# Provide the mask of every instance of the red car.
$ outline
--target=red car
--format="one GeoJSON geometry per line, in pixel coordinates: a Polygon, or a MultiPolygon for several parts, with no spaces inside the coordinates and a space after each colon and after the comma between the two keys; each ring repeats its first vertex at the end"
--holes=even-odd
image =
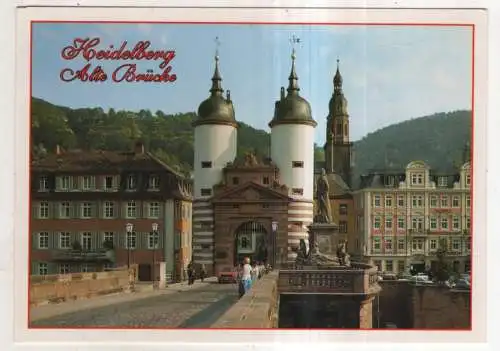
{"type": "Polygon", "coordinates": [[[235,283],[237,282],[238,274],[235,268],[231,267],[222,267],[218,270],[217,274],[218,282],[222,284],[223,283],[235,283]]]}

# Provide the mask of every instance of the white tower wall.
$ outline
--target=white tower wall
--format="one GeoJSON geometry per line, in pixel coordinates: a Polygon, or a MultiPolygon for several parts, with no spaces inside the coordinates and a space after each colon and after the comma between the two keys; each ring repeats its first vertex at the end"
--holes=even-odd
{"type": "Polygon", "coordinates": [[[313,177],[314,169],[314,127],[302,124],[281,124],[273,127],[271,133],[271,157],[273,161],[279,168],[281,182],[287,185],[290,189],[290,196],[298,200],[313,201],[314,181],[313,177]],[[298,196],[291,193],[292,188],[299,188],[303,189],[303,196],[298,196]],[[303,161],[303,168],[293,168],[292,161],[303,161]]]}
{"type": "Polygon", "coordinates": [[[223,174],[223,169],[228,162],[234,161],[237,151],[237,129],[229,125],[207,124],[195,126],[194,135],[194,198],[192,215],[193,237],[192,248],[194,263],[207,265],[207,270],[214,262],[213,252],[214,248],[214,214],[210,199],[211,195],[201,196],[201,189],[211,189],[222,180],[223,174]],[[202,168],[202,162],[212,162],[212,168],[202,168]]]}
{"type": "Polygon", "coordinates": [[[292,248],[298,247],[301,239],[305,241],[307,247],[309,246],[307,226],[311,224],[314,216],[313,207],[314,175],[314,126],[299,124],[282,124],[273,127],[271,133],[271,157],[274,163],[278,166],[280,173],[280,179],[289,189],[289,196],[296,200],[289,204],[288,213],[288,231],[287,240],[288,246],[286,249],[288,262],[296,260],[296,254],[292,248]],[[303,195],[296,195],[291,192],[293,188],[303,189],[303,195]],[[303,167],[293,167],[293,161],[303,161],[303,167]],[[299,222],[302,227],[296,227],[299,222]]]}
{"type": "Polygon", "coordinates": [[[201,189],[208,188],[212,189],[213,186],[219,183],[222,179],[222,171],[228,162],[233,162],[236,156],[237,150],[237,129],[229,125],[211,125],[207,124],[197,126],[194,131],[194,195],[195,199],[201,199],[211,197],[201,195],[201,189]],[[202,162],[212,162],[212,168],[202,168],[202,162]]]}

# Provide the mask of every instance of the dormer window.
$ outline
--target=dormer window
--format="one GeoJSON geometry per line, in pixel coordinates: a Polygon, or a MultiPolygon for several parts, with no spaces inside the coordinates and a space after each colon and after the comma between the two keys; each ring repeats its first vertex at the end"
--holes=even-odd
{"type": "Polygon", "coordinates": [[[448,184],[448,178],[444,176],[440,176],[442,177],[438,177],[438,186],[441,187],[446,187],[448,184]]]}
{"type": "Polygon", "coordinates": [[[48,191],[49,189],[49,181],[47,176],[41,176],[39,179],[39,191],[48,191]]]}
{"type": "Polygon", "coordinates": [[[269,177],[265,176],[264,178],[263,176],[263,183],[264,185],[268,185],[270,184],[269,177]]]}
{"type": "Polygon", "coordinates": [[[60,179],[59,186],[60,190],[69,190],[70,186],[70,177],[68,176],[61,176],[60,179]]]}
{"type": "Polygon", "coordinates": [[[411,176],[411,184],[414,185],[422,185],[423,183],[423,174],[419,173],[413,173],[411,176]]]}
{"type": "Polygon", "coordinates": [[[95,177],[89,176],[84,176],[82,179],[82,189],[85,190],[89,190],[94,188],[95,186],[95,177]]]}
{"type": "Polygon", "coordinates": [[[132,190],[136,189],[137,185],[137,179],[135,175],[129,175],[127,178],[127,188],[128,190],[132,190]]]}
{"type": "Polygon", "coordinates": [[[466,186],[470,186],[471,178],[470,174],[467,174],[466,177],[465,182],[466,186]]]}
{"type": "Polygon", "coordinates": [[[148,186],[149,189],[152,190],[158,190],[160,187],[160,180],[159,176],[155,175],[149,177],[148,186]]]}
{"type": "Polygon", "coordinates": [[[392,176],[386,176],[385,179],[385,185],[388,186],[394,186],[394,177],[392,176]]]}

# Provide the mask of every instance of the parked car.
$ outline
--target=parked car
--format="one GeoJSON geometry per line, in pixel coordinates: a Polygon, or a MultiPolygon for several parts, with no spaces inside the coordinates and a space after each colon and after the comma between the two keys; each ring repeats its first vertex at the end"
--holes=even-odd
{"type": "Polygon", "coordinates": [[[381,276],[383,280],[397,280],[397,275],[395,273],[389,272],[384,272],[381,276]]]}
{"type": "Polygon", "coordinates": [[[464,279],[458,279],[457,282],[452,285],[453,290],[454,289],[463,290],[470,290],[470,282],[464,279]]]}
{"type": "Polygon", "coordinates": [[[417,273],[417,274],[409,278],[408,280],[418,285],[424,284],[427,285],[434,284],[432,280],[429,279],[429,276],[424,273],[417,273]]]}
{"type": "Polygon", "coordinates": [[[232,267],[222,267],[217,274],[218,282],[222,284],[223,283],[236,283],[238,278],[238,274],[236,269],[232,267]]]}

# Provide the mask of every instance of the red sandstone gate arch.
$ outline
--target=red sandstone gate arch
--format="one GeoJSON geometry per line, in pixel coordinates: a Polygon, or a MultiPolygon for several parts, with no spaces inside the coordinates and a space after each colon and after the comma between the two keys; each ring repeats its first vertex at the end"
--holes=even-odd
{"type": "Polygon", "coordinates": [[[236,229],[234,237],[234,250],[235,264],[241,263],[244,257],[249,257],[252,262],[265,262],[268,258],[268,239],[267,241],[268,233],[264,225],[256,221],[249,221],[243,223],[236,229]]]}

